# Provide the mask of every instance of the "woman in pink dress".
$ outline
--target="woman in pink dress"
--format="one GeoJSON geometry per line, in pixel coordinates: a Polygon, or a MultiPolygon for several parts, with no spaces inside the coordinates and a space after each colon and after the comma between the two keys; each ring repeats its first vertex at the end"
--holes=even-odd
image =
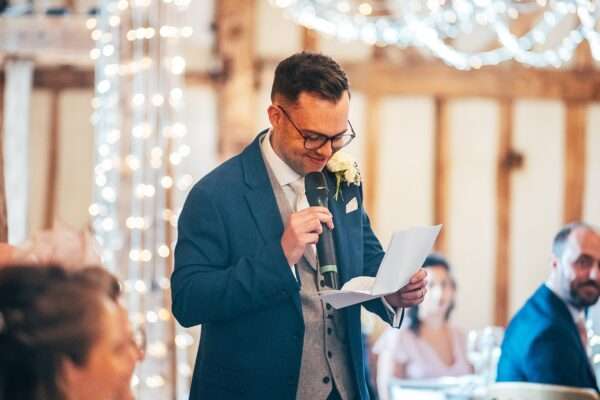
{"type": "Polygon", "coordinates": [[[407,329],[390,329],[384,333],[374,347],[374,352],[378,354],[377,383],[380,399],[387,399],[390,378],[407,379],[421,379],[470,374],[472,370],[466,355],[466,336],[449,322],[454,305],[456,285],[451,273],[449,264],[441,255],[431,254],[425,261],[423,266],[428,271],[428,291],[422,304],[409,310],[408,315],[410,319],[407,329]]]}

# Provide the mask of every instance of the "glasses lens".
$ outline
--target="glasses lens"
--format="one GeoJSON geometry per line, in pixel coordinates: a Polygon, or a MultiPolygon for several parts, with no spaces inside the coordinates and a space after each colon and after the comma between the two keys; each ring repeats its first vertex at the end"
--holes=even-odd
{"type": "Polygon", "coordinates": [[[349,134],[345,134],[340,136],[339,136],[332,141],[332,147],[337,150],[342,148],[349,144],[352,140],[353,139],[353,135],[349,134]]]}
{"type": "Polygon", "coordinates": [[[305,147],[310,150],[314,150],[318,149],[323,146],[328,139],[327,137],[323,136],[317,136],[313,137],[305,137],[305,147]]]}

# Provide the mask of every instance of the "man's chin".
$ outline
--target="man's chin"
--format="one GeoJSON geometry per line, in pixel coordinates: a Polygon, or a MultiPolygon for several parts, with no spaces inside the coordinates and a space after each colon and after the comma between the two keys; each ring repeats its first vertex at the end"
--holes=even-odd
{"type": "Polygon", "coordinates": [[[589,289],[585,288],[579,290],[576,295],[576,303],[581,307],[588,307],[593,305],[597,303],[597,302],[600,297],[600,291],[596,289],[589,289]]]}

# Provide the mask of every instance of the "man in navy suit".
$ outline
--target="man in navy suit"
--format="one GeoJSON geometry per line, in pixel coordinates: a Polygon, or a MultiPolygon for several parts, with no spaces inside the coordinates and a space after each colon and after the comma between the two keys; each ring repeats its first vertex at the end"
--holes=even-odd
{"type": "Polygon", "coordinates": [[[498,367],[497,381],[522,381],[587,388],[598,390],[596,379],[587,352],[587,335],[584,322],[587,308],[596,303],[600,295],[600,234],[590,226],[582,223],[575,223],[566,226],[558,232],[553,243],[552,269],[548,281],[540,286],[534,294],[517,313],[510,323],[506,331],[498,367]]]}
{"type": "MultiPolygon", "coordinates": [[[[227,161],[199,181],[189,194],[180,217],[172,283],[173,314],[184,327],[202,324],[202,335],[191,388],[190,399],[369,399],[364,374],[359,305],[336,311],[317,296],[323,285],[315,261],[314,246],[324,225],[333,230],[340,284],[358,276],[375,276],[384,254],[363,207],[362,187],[355,181],[341,182],[338,194],[336,177],[325,168],[332,156],[356,136],[348,119],[350,94],[346,75],[333,59],[319,54],[299,53],[281,62],[276,69],[268,112],[271,128],[262,132],[238,155],[227,161]],[[329,207],[308,207],[303,188],[305,174],[323,170],[330,189],[329,207]]],[[[426,273],[420,269],[405,287],[381,301],[375,300],[364,304],[368,309],[399,325],[404,308],[419,304],[426,292],[426,273]]]]}

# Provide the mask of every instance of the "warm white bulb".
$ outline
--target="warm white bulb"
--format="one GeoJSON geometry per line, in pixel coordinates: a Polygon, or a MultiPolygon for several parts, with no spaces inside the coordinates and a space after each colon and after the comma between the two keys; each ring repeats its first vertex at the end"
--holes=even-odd
{"type": "Polygon", "coordinates": [[[359,5],[359,11],[361,14],[366,16],[371,14],[373,10],[371,5],[368,3],[363,3],[359,5]]]}
{"type": "Polygon", "coordinates": [[[180,56],[174,56],[171,60],[170,64],[171,72],[176,75],[180,75],[181,74],[185,71],[186,63],[184,58],[180,56]]]}
{"type": "Polygon", "coordinates": [[[87,29],[91,30],[95,28],[97,23],[96,19],[94,18],[90,18],[86,20],[86,25],[87,29]]]}
{"type": "Polygon", "coordinates": [[[101,192],[103,199],[110,203],[114,202],[116,199],[116,191],[111,187],[104,187],[101,192]]]}
{"type": "Polygon", "coordinates": [[[158,320],[158,314],[154,311],[148,311],[146,314],[146,320],[150,323],[156,323],[158,320]]]}
{"type": "Polygon", "coordinates": [[[88,211],[90,215],[90,216],[94,217],[98,216],[100,212],[100,208],[98,204],[94,203],[89,206],[88,211]]]}
{"type": "Polygon", "coordinates": [[[102,31],[98,29],[94,29],[91,33],[91,38],[95,41],[99,40],[102,36],[102,31]]]}
{"type": "Polygon", "coordinates": [[[164,97],[160,94],[154,94],[152,97],[152,104],[157,107],[159,107],[163,105],[164,103],[164,97]]]}
{"type": "Polygon", "coordinates": [[[157,251],[159,256],[163,258],[167,258],[168,257],[170,253],[170,249],[169,248],[166,244],[161,244],[163,245],[160,245],[157,251]]]}
{"type": "Polygon", "coordinates": [[[109,18],[109,24],[111,27],[115,27],[119,26],[120,22],[120,17],[115,15],[114,15],[109,18]]]}
{"type": "Polygon", "coordinates": [[[100,49],[96,48],[95,48],[91,50],[90,49],[90,54],[89,54],[91,59],[94,60],[98,59],[100,57],[101,53],[100,49]]]}

